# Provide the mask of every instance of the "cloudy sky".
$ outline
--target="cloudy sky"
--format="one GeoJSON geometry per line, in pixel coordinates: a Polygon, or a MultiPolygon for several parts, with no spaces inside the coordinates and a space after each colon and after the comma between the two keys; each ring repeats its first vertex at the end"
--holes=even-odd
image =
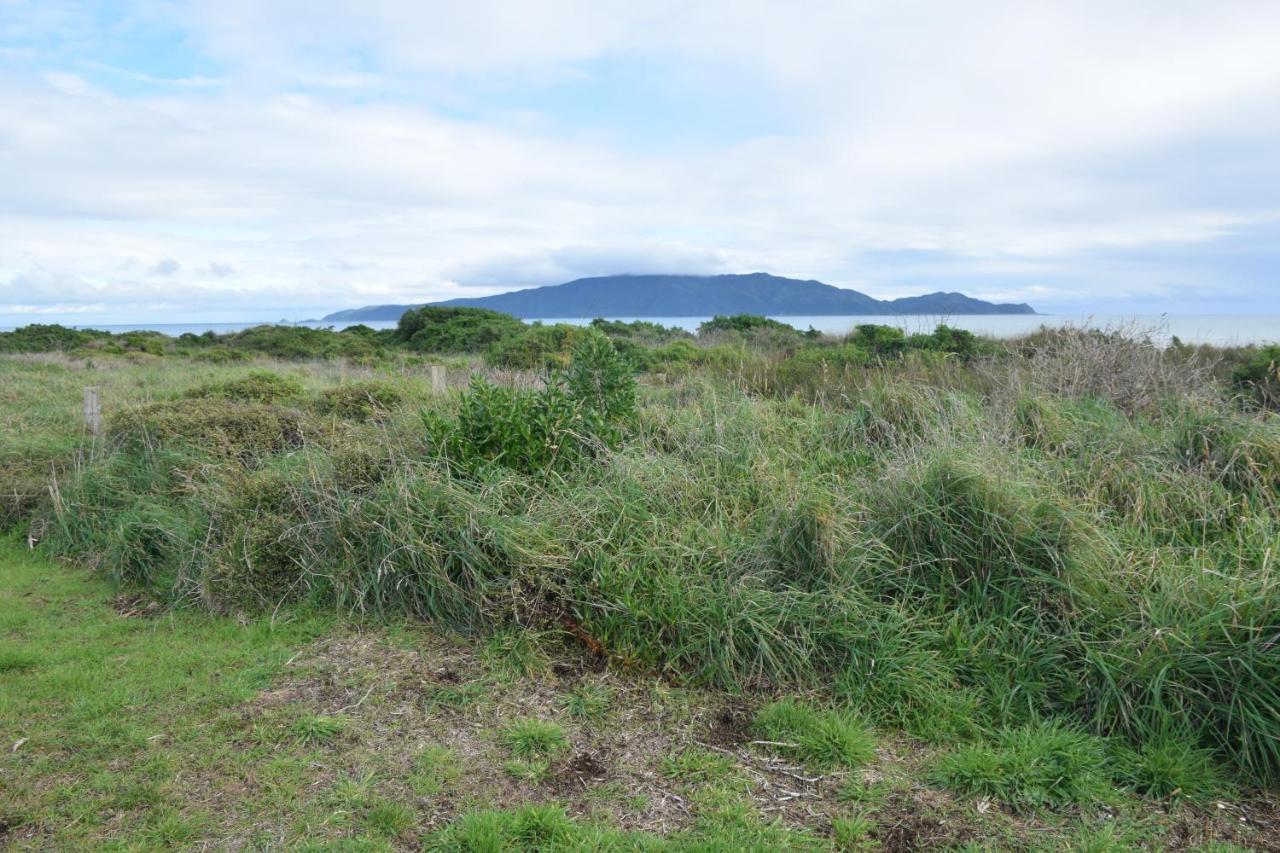
{"type": "Polygon", "coordinates": [[[612,272],[768,272],[822,280],[884,297],[947,289],[1064,312],[1280,313],[1280,2],[1269,0],[998,2],[936,0],[761,2],[746,0],[468,0],[464,3],[382,0],[141,0],[135,3],[0,0],[0,322],[300,319],[355,305],[476,295],[612,272]]]}

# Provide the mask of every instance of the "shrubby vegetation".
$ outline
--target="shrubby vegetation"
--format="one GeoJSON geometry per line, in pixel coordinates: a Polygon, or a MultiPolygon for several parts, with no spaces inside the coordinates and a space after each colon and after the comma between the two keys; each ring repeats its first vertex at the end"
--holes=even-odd
{"type": "MultiPolygon", "coordinates": [[[[185,385],[112,412],[105,441],[81,443],[55,428],[38,470],[63,458],[56,489],[9,511],[45,539],[45,546],[168,600],[237,613],[303,602],[371,616],[413,616],[472,633],[543,630],[621,667],[754,696],[806,695],[761,703],[750,729],[784,758],[824,772],[869,760],[878,732],[904,731],[942,751],[931,778],[966,795],[996,798],[1015,809],[1097,807],[1128,791],[1153,798],[1206,798],[1233,785],[1256,789],[1280,782],[1280,416],[1270,409],[1271,348],[1190,352],[1124,331],[1047,331],[1004,344],[943,327],[921,336],[867,325],[836,341],[741,318],[721,318],[697,338],[638,323],[519,327],[488,339],[473,316],[429,315],[404,340],[364,331],[348,335],[373,346],[471,347],[472,383],[432,397],[417,363],[386,364],[355,379],[310,369],[191,365],[185,385]]],[[[499,812],[442,830],[440,840],[461,837],[481,822],[503,839],[525,819],[499,812]]],[[[47,364],[11,360],[34,385],[47,364]]],[[[222,340],[189,348],[211,352],[234,345],[222,340]]]]}

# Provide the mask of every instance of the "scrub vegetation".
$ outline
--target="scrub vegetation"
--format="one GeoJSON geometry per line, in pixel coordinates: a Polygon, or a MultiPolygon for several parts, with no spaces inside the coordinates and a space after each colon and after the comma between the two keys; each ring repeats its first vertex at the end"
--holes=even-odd
{"type": "Polygon", "coordinates": [[[1139,330],[1050,330],[999,342],[941,326],[926,335],[866,325],[837,340],[758,318],[716,318],[695,336],[644,322],[530,327],[495,314],[422,309],[393,332],[272,328],[186,340],[30,327],[0,337],[0,519],[38,545],[34,557],[13,557],[3,573],[0,723],[24,744],[5,757],[0,838],[35,847],[147,836],[156,847],[238,838],[242,844],[331,842],[431,849],[690,848],[1079,849],[1275,847],[1280,759],[1280,416],[1275,411],[1273,346],[1232,350],[1157,344],[1139,330]],[[124,803],[83,780],[97,761],[112,763],[149,793],[124,803]],[[100,386],[107,427],[93,438],[77,420],[81,386],[100,386]],[[56,643],[76,634],[111,638],[114,681],[90,678],[103,647],[56,643]],[[156,674],[149,661],[171,651],[189,674],[156,674]],[[184,789],[180,769],[199,752],[198,786],[184,789]],[[446,392],[433,393],[430,364],[448,367],[446,392]],[[265,817],[288,793],[298,807],[265,817]],[[179,694],[147,700],[175,678],[179,694]],[[271,768],[244,776],[266,754],[271,768]]]}

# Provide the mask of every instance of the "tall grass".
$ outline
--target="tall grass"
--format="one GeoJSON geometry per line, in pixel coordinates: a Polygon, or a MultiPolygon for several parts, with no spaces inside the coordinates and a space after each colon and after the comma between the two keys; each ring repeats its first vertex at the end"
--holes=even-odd
{"type": "Polygon", "coordinates": [[[117,417],[114,439],[63,476],[43,522],[54,550],[88,560],[121,581],[222,610],[274,608],[302,598],[361,614],[406,614],[477,632],[524,627],[556,630],[617,662],[734,690],[801,688],[851,707],[871,725],[899,727],[930,740],[960,740],[1047,725],[1125,740],[1155,756],[1209,754],[1244,779],[1268,784],[1280,780],[1280,620],[1277,415],[1238,409],[1199,367],[1156,369],[1144,342],[1103,338],[1034,347],[1031,354],[959,359],[925,354],[849,368],[826,384],[777,369],[786,354],[760,349],[640,388],[637,413],[619,436],[562,466],[507,465],[499,451],[462,464],[422,426],[421,409],[447,425],[474,403],[465,390],[430,399],[408,382],[405,403],[376,417],[316,403],[314,381],[298,397],[269,404],[207,395],[117,417]],[[173,424],[175,406],[219,406],[220,438],[173,424]],[[1128,376],[1088,383],[1083,371],[1125,364],[1131,350],[1142,356],[1128,376]],[[274,441],[264,408],[296,426],[297,440],[274,441]]]}

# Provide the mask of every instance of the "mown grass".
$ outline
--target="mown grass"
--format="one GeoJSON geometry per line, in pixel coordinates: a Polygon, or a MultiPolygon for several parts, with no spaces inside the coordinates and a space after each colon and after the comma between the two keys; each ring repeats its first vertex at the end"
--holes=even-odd
{"type": "MultiPolygon", "coordinates": [[[[783,699],[758,718],[758,740],[814,773],[857,767],[873,756],[877,730],[955,749],[931,778],[960,792],[1023,809],[1096,808],[1114,795],[1204,801],[1221,792],[1267,790],[1280,778],[1280,593],[1274,558],[1280,544],[1280,422],[1196,365],[1153,354],[1139,341],[1109,336],[1028,340],[1023,354],[971,352],[953,357],[867,332],[845,344],[875,358],[796,361],[784,341],[740,348],[738,361],[707,356],[688,376],[642,382],[636,401],[611,410],[603,382],[571,364],[566,386],[529,379],[520,392],[473,390],[432,397],[420,373],[384,374],[399,397],[359,389],[336,397],[327,389],[354,385],[338,366],[277,368],[284,380],[265,379],[261,367],[120,367],[108,438],[92,442],[74,437],[79,375],[65,364],[5,360],[14,394],[39,411],[6,416],[33,426],[23,440],[60,466],[50,496],[22,509],[44,547],[95,567],[115,582],[171,603],[246,615],[325,611],[392,620],[407,616],[482,636],[488,664],[512,683],[548,671],[547,642],[565,642],[612,667],[750,695],[804,693],[806,703],[783,699]],[[496,419],[511,435],[480,436],[469,412],[517,400],[544,420],[521,433],[522,418],[496,419]],[[1060,765],[1085,781],[1079,791],[1062,791],[1034,773],[1060,765]],[[537,447],[512,463],[505,447],[537,447]]],[[[510,775],[548,784],[558,751],[507,752],[510,775]]],[[[579,693],[558,706],[571,718],[598,725],[610,707],[579,693]]],[[[432,706],[465,709],[484,700],[459,684],[432,687],[432,706]]],[[[318,746],[324,737],[293,733],[293,740],[318,746]]]]}

